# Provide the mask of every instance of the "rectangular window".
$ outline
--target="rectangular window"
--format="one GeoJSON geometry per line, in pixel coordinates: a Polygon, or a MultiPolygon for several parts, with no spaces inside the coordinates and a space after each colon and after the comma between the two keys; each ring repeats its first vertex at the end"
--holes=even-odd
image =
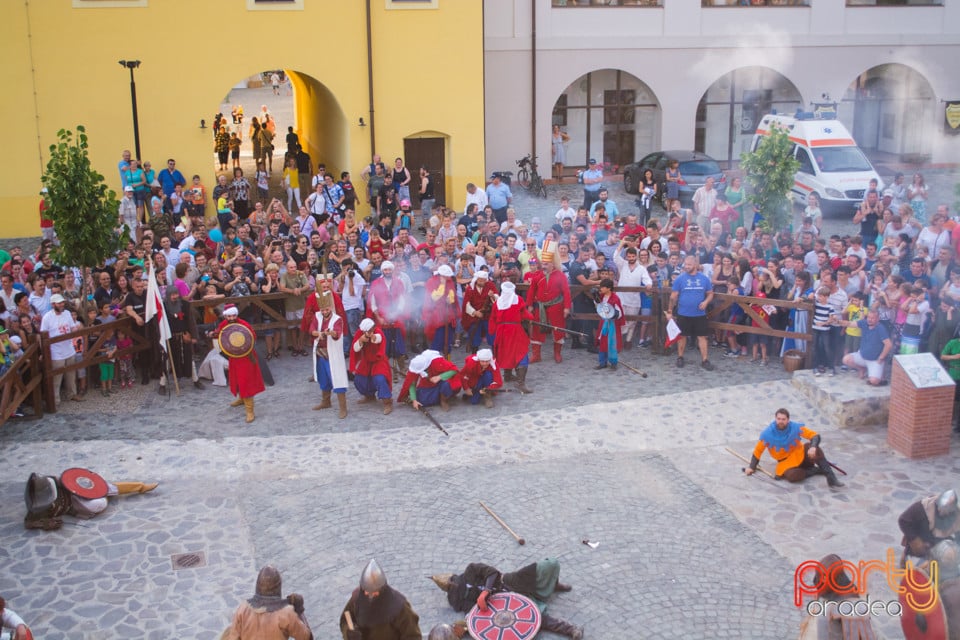
{"type": "Polygon", "coordinates": [[[386,0],[386,9],[437,9],[438,7],[439,0],[386,0]]]}
{"type": "Polygon", "coordinates": [[[655,7],[662,6],[662,0],[552,0],[552,6],[568,8],[575,7],[599,7],[603,8],[610,7],[655,7]]]}
{"type": "Polygon", "coordinates": [[[943,0],[847,0],[846,5],[851,7],[862,6],[943,6],[943,0]]]}
{"type": "Polygon", "coordinates": [[[562,127],[567,127],[567,94],[564,93],[559,96],[554,106],[552,114],[552,125],[558,125],[562,127]]]}
{"type": "Polygon", "coordinates": [[[762,7],[785,6],[809,6],[811,0],[701,0],[701,7],[762,7]]]}
{"type": "Polygon", "coordinates": [[[247,10],[262,11],[302,11],[304,8],[304,0],[246,0],[247,10]]]}
{"type": "Polygon", "coordinates": [[[148,6],[148,0],[72,0],[72,8],[136,8],[148,6]]]}

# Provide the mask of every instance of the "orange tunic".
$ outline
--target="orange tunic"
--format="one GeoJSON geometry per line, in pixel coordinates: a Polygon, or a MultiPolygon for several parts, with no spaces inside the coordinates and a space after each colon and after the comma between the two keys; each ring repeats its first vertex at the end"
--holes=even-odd
{"type": "Polygon", "coordinates": [[[781,476],[788,470],[800,466],[805,459],[804,439],[810,440],[817,436],[816,432],[799,423],[789,421],[787,429],[781,432],[776,427],[776,423],[772,422],[762,433],[753,451],[753,456],[759,461],[765,449],[769,451],[771,456],[778,462],[776,469],[776,475],[781,476]]]}

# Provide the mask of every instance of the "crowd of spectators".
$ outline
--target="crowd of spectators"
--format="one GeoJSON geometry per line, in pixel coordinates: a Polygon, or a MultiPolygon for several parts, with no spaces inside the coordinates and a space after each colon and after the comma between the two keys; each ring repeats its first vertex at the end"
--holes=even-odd
{"type": "MultiPolygon", "coordinates": [[[[683,258],[694,255],[716,291],[772,300],[805,300],[814,305],[814,313],[757,303],[750,308],[774,328],[814,333],[814,344],[736,331],[716,331],[712,343],[728,355],[765,365],[789,349],[816,349],[816,373],[832,375],[848,366],[843,356],[857,353],[870,310],[888,338],[882,360],[896,353],[960,351],[960,343],[949,345],[960,319],[960,266],[956,261],[960,229],[944,204],[928,211],[898,179],[882,193],[869,189],[852,222],[850,235],[821,236],[822,214],[812,197],[798,227],[765,232],[743,213],[745,201],[740,194],[733,209],[725,193],[699,193],[689,211],[672,199],[663,218],[610,199],[606,188],[593,189],[582,206],[574,207],[564,196],[553,219],[525,216],[514,208],[511,190],[497,174],[484,186],[466,185],[466,208],[459,212],[436,202],[426,166],[415,177],[399,157],[389,168],[376,156],[361,172],[363,187],[355,188],[346,170],[337,179],[309,158],[292,132],[288,135],[282,195],[248,181],[241,167],[217,174],[211,195],[215,211],[207,210],[207,190],[198,174],[188,182],[172,158],[159,174],[124,152],[118,168],[124,189],[116,223],[129,229],[128,246],[84,276],[77,269],[53,264],[49,250],[56,239],[50,229],[34,255],[0,252],[5,355],[7,362],[40,331],[60,295],[72,323],[58,322],[59,332],[123,315],[143,316],[137,303],[149,260],[155,265],[160,292],[174,286],[185,300],[234,298],[269,292],[286,294],[286,299],[270,303],[292,321],[298,320],[320,274],[330,274],[343,302],[351,334],[364,315],[370,283],[382,275],[381,264],[389,260],[419,309],[426,280],[443,264],[452,268],[461,294],[478,270],[487,270],[492,283],[528,281],[540,267],[545,243],[553,243],[560,269],[583,291],[574,298],[574,312],[593,312],[593,292],[605,277],[622,286],[646,287],[642,293],[623,293],[625,311],[641,319],[625,324],[625,349],[650,346],[652,314],[660,310],[656,300],[682,272],[683,258]],[[301,199],[292,186],[312,185],[311,195],[301,199]],[[419,193],[423,207],[412,209],[410,189],[419,193]]],[[[307,355],[307,341],[294,327],[285,340],[291,356],[307,355]]],[[[268,358],[282,357],[280,331],[267,331],[268,358]]],[[[887,374],[867,370],[859,360],[848,364],[875,384],[883,384],[887,374]]],[[[412,351],[424,347],[415,312],[409,318],[412,351]]],[[[737,325],[757,324],[735,304],[727,322],[737,325]]],[[[217,322],[217,306],[207,306],[197,319],[202,326],[217,322]]],[[[596,325],[590,320],[571,320],[572,328],[591,335],[596,325]]],[[[70,398],[82,399],[83,379],[66,389],[70,398]]],[[[863,359],[873,362],[880,357],[871,338],[863,359]]],[[[574,348],[595,349],[593,340],[574,340],[574,348]]]]}

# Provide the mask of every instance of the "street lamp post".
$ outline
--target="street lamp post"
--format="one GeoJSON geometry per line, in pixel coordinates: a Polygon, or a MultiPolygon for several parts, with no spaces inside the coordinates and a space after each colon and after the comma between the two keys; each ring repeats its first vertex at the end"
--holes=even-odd
{"type": "Polygon", "coordinates": [[[136,158],[142,162],[142,158],[140,144],[139,127],[137,106],[136,89],[134,74],[134,70],[140,66],[141,62],[138,60],[120,60],[119,63],[122,67],[129,69],[130,75],[130,86],[135,149],[136,158]]]}

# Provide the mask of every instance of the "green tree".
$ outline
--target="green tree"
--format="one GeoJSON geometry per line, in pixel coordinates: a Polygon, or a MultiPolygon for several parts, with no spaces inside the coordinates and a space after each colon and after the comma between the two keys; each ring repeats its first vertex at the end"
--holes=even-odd
{"type": "Polygon", "coordinates": [[[763,136],[755,151],[742,154],[740,165],[751,188],[748,201],[756,206],[761,215],[759,225],[763,230],[775,233],[789,227],[792,222],[793,210],[790,192],[794,183],[794,175],[799,168],[799,162],[791,156],[793,146],[786,129],[772,128],[768,136],[763,136]]]}
{"type": "Polygon", "coordinates": [[[88,140],[83,125],[77,125],[75,137],[72,130],[62,129],[57,134],[59,142],[50,146],[50,157],[42,181],[47,190],[47,213],[54,223],[54,227],[61,244],[54,251],[54,260],[59,264],[87,269],[100,264],[119,249],[127,230],[122,234],[117,233],[118,203],[115,192],[108,189],[103,176],[92,168],[88,155],[88,140]]]}

